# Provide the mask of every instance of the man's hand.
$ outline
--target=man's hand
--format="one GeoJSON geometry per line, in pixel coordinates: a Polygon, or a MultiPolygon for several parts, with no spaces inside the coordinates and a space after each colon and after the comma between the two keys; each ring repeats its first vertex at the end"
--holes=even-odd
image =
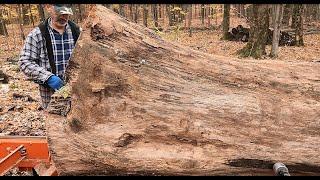
{"type": "Polygon", "coordinates": [[[48,86],[55,90],[59,90],[63,85],[63,81],[57,76],[54,75],[50,77],[47,81],[48,86]]]}

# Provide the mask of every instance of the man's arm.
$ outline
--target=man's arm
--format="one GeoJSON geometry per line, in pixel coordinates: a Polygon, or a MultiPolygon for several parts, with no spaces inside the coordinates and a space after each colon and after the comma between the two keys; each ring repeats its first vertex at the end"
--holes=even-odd
{"type": "Polygon", "coordinates": [[[40,61],[40,46],[39,37],[38,39],[39,33],[37,36],[36,31],[38,29],[34,29],[27,37],[25,43],[25,44],[21,52],[20,57],[18,64],[22,72],[33,80],[40,83],[40,84],[44,84],[49,78],[49,77],[53,75],[54,74],[48,71],[47,71],[45,67],[41,67],[36,63],[40,61]]]}

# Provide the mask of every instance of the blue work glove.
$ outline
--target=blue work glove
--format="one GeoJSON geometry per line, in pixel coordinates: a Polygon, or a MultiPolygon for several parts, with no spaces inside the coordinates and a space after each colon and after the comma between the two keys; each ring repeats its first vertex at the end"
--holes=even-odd
{"type": "Polygon", "coordinates": [[[52,75],[47,81],[48,86],[55,90],[58,90],[64,85],[63,82],[58,76],[52,75]]]}

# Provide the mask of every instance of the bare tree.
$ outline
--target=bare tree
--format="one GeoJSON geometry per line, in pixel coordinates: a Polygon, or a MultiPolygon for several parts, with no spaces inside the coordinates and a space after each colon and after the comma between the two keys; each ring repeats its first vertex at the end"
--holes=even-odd
{"type": "Polygon", "coordinates": [[[29,16],[33,26],[34,28],[34,19],[32,13],[32,9],[31,4],[27,4],[29,5],[29,10],[30,16],[29,16]]]}
{"type": "Polygon", "coordinates": [[[304,45],[303,36],[303,16],[304,6],[301,4],[295,4],[294,7],[294,11],[296,19],[296,22],[294,24],[295,34],[295,38],[296,46],[302,46],[304,45]]]}
{"type": "Polygon", "coordinates": [[[201,4],[201,20],[202,26],[204,26],[205,12],[205,5],[203,4],[201,4]]]}
{"type": "Polygon", "coordinates": [[[228,38],[228,34],[230,23],[230,4],[224,4],[224,8],[223,21],[223,39],[227,39],[228,38]]]}
{"type": "Polygon", "coordinates": [[[192,37],[192,4],[190,4],[188,8],[188,23],[189,33],[189,37],[192,37]]]}
{"type": "Polygon", "coordinates": [[[22,14],[21,9],[21,4],[18,4],[17,9],[18,14],[18,18],[20,30],[20,34],[22,39],[25,40],[24,30],[23,25],[21,14],[22,14]]]}
{"type": "Polygon", "coordinates": [[[283,5],[281,4],[274,4],[273,6],[272,4],[273,10],[273,20],[274,18],[273,27],[274,29],[273,34],[272,47],[270,55],[272,57],[276,57],[278,56],[279,48],[280,31],[283,14],[283,5]]]}
{"type": "Polygon", "coordinates": [[[147,27],[148,26],[147,22],[148,18],[148,11],[147,6],[145,3],[143,6],[143,24],[147,27]]]}
{"type": "Polygon", "coordinates": [[[120,4],[119,7],[119,14],[124,17],[125,17],[124,4],[120,4]]]}
{"type": "Polygon", "coordinates": [[[159,27],[158,18],[158,13],[157,4],[152,4],[152,6],[153,18],[155,27],[159,28],[157,27],[159,27]]]}
{"type": "Polygon", "coordinates": [[[3,18],[3,11],[0,7],[0,35],[8,36],[8,33],[5,22],[3,18]]]}
{"type": "Polygon", "coordinates": [[[245,47],[239,51],[237,52],[243,57],[248,57],[250,56],[256,58],[261,58],[263,54],[264,55],[266,54],[265,47],[266,47],[267,37],[269,26],[269,12],[268,5],[264,4],[253,4],[252,7],[252,17],[250,23],[250,34],[249,41],[245,47]]]}
{"type": "Polygon", "coordinates": [[[134,19],[133,14],[133,4],[129,4],[129,16],[131,21],[135,20],[134,19]]]}
{"type": "Polygon", "coordinates": [[[45,19],[45,15],[44,11],[43,6],[42,4],[38,4],[38,10],[41,22],[42,21],[46,20],[45,19]]]}
{"type": "Polygon", "coordinates": [[[135,6],[134,18],[134,22],[137,23],[138,23],[139,10],[138,12],[138,10],[139,6],[140,5],[136,4],[135,4],[134,8],[135,6]]]}

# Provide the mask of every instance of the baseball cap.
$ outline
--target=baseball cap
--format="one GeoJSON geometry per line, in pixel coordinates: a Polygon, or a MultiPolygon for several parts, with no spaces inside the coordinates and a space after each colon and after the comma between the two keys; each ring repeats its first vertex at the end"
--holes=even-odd
{"type": "Polygon", "coordinates": [[[71,4],[53,4],[55,11],[59,14],[66,14],[73,15],[72,6],[71,4]]]}

